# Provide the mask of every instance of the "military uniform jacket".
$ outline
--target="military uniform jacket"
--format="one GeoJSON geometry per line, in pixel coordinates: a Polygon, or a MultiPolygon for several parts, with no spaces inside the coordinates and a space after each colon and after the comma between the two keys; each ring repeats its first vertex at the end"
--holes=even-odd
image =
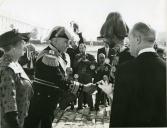
{"type": "Polygon", "coordinates": [[[40,95],[43,97],[53,98],[53,99],[57,100],[57,98],[61,92],[61,90],[66,90],[71,89],[70,92],[75,93],[81,91],[81,86],[78,85],[74,86],[75,85],[68,86],[71,84],[65,78],[66,65],[65,61],[61,58],[61,56],[59,52],[55,50],[54,51],[49,47],[48,47],[42,51],[39,55],[37,59],[35,71],[34,88],[36,95],[40,95]]]}

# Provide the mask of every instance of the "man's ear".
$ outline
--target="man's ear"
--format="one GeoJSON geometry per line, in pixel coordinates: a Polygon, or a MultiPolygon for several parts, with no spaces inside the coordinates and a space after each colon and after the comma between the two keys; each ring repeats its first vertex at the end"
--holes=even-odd
{"type": "Polygon", "coordinates": [[[141,42],[141,35],[138,35],[136,38],[137,45],[138,44],[142,43],[141,42]]]}

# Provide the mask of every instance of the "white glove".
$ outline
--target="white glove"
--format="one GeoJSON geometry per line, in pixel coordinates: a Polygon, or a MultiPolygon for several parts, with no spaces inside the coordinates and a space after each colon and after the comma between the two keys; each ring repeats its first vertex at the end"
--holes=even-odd
{"type": "Polygon", "coordinates": [[[99,82],[98,86],[101,90],[102,88],[102,91],[106,93],[112,100],[113,98],[113,91],[112,84],[107,82],[107,81],[104,82],[103,80],[99,82]]]}

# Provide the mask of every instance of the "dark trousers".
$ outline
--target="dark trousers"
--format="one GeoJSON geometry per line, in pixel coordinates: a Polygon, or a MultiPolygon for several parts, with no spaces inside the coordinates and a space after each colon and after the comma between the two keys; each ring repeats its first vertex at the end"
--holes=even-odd
{"type": "Polygon", "coordinates": [[[68,106],[72,106],[76,100],[76,96],[73,94],[67,91],[62,91],[62,92],[59,99],[59,107],[61,110],[65,110],[68,106]]]}
{"type": "Polygon", "coordinates": [[[89,93],[82,92],[78,98],[78,108],[82,108],[82,104],[84,103],[85,105],[87,103],[90,108],[93,108],[93,102],[92,95],[88,94],[89,93]]]}
{"type": "Polygon", "coordinates": [[[34,95],[32,98],[29,110],[28,116],[25,120],[24,128],[38,128],[41,123],[41,128],[52,128],[52,122],[54,118],[54,112],[56,104],[55,104],[51,98],[49,99],[48,97],[42,96],[34,95]]]}
{"type": "Polygon", "coordinates": [[[95,109],[98,109],[99,107],[99,105],[106,105],[107,100],[109,103],[107,95],[101,90],[99,88],[98,91],[96,94],[95,107],[95,109]]]}
{"type": "MultiPolygon", "coordinates": [[[[78,98],[78,108],[82,108],[82,104],[84,103],[85,105],[87,103],[90,108],[93,108],[93,100],[92,95],[88,94],[89,93],[82,92],[78,98]]],[[[77,73],[79,74],[79,78],[78,81],[83,84],[87,84],[92,82],[92,76],[88,73],[77,73]]]]}

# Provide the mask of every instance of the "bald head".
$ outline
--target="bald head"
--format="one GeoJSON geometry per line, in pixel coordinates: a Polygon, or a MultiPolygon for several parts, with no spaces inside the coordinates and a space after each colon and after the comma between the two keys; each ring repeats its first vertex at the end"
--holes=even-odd
{"type": "Polygon", "coordinates": [[[132,29],[129,35],[129,40],[130,52],[132,56],[137,57],[140,50],[147,48],[149,48],[153,47],[155,40],[156,37],[155,32],[150,26],[144,23],[140,22],[138,23],[136,23],[132,29]]]}
{"type": "Polygon", "coordinates": [[[144,23],[140,22],[138,23],[136,23],[133,28],[132,30],[132,34],[135,36],[140,36],[143,41],[147,42],[154,43],[156,35],[154,29],[153,29],[148,25],[144,23]]]}

